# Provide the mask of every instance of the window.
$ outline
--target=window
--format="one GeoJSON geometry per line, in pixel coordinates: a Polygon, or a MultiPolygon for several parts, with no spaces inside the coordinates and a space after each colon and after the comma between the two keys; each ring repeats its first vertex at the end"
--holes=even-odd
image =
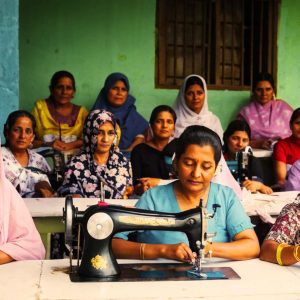
{"type": "Polygon", "coordinates": [[[204,77],[210,89],[250,89],[252,78],[259,72],[270,72],[276,79],[277,45],[277,31],[279,0],[157,0],[156,61],[156,86],[166,88],[177,88],[188,74],[198,74],[204,77]]]}

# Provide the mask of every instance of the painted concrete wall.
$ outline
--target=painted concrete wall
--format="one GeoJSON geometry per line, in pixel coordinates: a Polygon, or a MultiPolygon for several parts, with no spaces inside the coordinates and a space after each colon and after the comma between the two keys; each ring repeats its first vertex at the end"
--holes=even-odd
{"type": "Polygon", "coordinates": [[[18,46],[19,42],[18,31],[18,26],[19,22],[18,17],[18,0],[0,0],[0,126],[1,138],[3,142],[3,137],[2,133],[4,124],[9,113],[15,110],[19,107],[19,65],[18,46]]]}
{"type": "MultiPolygon", "coordinates": [[[[177,94],[177,90],[156,89],[154,85],[155,67],[155,0],[115,0],[111,1],[101,0],[20,0],[20,107],[31,110],[36,99],[48,96],[48,87],[50,78],[55,71],[65,69],[73,73],[77,82],[77,93],[74,102],[90,108],[94,102],[101,87],[107,75],[112,72],[119,71],[124,73],[129,77],[131,85],[131,92],[137,99],[136,105],[139,111],[148,119],[153,107],[161,103],[172,104],[177,94]]],[[[285,99],[294,107],[300,106],[297,97],[300,85],[294,86],[298,73],[296,54],[300,48],[300,42],[295,38],[300,32],[300,27],[297,14],[300,8],[300,1],[282,0],[282,6],[279,35],[279,82],[278,95],[285,99]]],[[[219,116],[224,127],[234,117],[241,106],[248,101],[249,91],[208,91],[209,106],[212,111],[219,116]]]]}

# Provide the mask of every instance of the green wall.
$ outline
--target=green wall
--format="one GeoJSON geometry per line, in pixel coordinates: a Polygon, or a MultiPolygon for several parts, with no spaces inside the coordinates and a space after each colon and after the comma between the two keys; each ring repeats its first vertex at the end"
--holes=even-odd
{"type": "MultiPolygon", "coordinates": [[[[84,105],[89,109],[92,106],[107,75],[112,72],[119,71],[125,73],[129,78],[131,85],[131,92],[137,99],[136,103],[138,110],[148,119],[153,107],[161,103],[172,104],[177,94],[177,90],[156,89],[154,85],[155,65],[155,0],[114,0],[108,1],[94,0],[20,0],[20,107],[31,110],[36,99],[48,96],[48,87],[50,78],[55,71],[63,69],[69,70],[74,74],[77,84],[77,94],[73,102],[84,105]]],[[[299,34],[300,28],[297,12],[300,8],[300,1],[282,0],[282,6],[279,35],[279,82],[278,95],[285,99],[294,107],[300,106],[297,97],[300,84],[296,85],[296,79],[298,74],[297,61],[292,60],[300,49],[300,41],[296,38],[299,34]]],[[[245,91],[216,91],[208,91],[210,109],[219,116],[224,127],[234,117],[239,109],[248,100],[249,92],[245,91]]]]}

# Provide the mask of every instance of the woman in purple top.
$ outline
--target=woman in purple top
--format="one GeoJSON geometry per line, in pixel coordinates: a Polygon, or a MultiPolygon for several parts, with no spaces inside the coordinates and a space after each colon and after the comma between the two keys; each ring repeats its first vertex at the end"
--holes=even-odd
{"type": "Polygon", "coordinates": [[[244,120],[248,123],[251,129],[252,137],[250,144],[251,147],[256,148],[269,149],[273,142],[286,137],[290,136],[291,132],[289,126],[289,122],[293,109],[289,104],[282,100],[276,99],[275,94],[274,78],[268,73],[259,73],[253,84],[252,95],[250,102],[240,110],[237,118],[244,120]]]}

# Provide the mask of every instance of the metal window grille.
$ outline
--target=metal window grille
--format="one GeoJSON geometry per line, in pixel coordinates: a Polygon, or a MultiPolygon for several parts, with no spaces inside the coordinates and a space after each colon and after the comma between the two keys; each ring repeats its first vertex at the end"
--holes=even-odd
{"type": "Polygon", "coordinates": [[[276,79],[277,45],[277,31],[279,0],[157,0],[156,57],[156,86],[166,88],[177,88],[188,74],[199,74],[206,79],[209,88],[220,89],[250,89],[252,78],[259,72],[270,72],[276,79]]]}

